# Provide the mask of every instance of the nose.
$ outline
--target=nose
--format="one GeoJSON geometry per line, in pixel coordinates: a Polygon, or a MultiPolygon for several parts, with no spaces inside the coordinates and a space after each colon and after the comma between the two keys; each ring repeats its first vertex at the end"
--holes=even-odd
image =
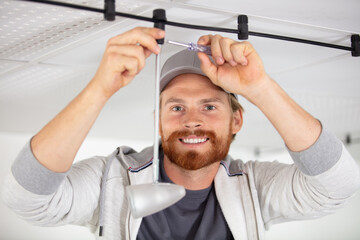
{"type": "Polygon", "coordinates": [[[182,123],[183,127],[188,129],[190,130],[194,130],[202,127],[204,123],[203,122],[202,118],[201,118],[200,114],[196,113],[193,111],[186,113],[183,117],[183,121],[182,123]]]}

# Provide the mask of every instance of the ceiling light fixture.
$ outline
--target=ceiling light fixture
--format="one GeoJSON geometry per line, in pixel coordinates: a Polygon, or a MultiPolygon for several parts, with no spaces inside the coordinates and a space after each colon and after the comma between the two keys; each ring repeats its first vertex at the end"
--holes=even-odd
{"type": "MultiPolygon", "coordinates": [[[[159,128],[160,82],[160,53],[156,55],[155,76],[155,123],[154,134],[153,157],[152,161],[153,167],[153,183],[134,185],[130,185],[126,187],[127,196],[131,211],[134,217],[137,218],[143,217],[160,211],[170,206],[178,201],[185,196],[185,188],[182,186],[170,183],[159,183],[159,128]]],[[[154,27],[165,30],[166,14],[165,9],[157,9],[153,11],[154,27]]],[[[164,43],[164,39],[158,39],[157,42],[160,46],[164,43]]]]}

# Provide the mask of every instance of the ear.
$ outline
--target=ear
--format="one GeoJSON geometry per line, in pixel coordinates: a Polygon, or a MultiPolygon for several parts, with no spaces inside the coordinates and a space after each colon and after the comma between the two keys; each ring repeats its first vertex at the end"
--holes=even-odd
{"type": "Polygon", "coordinates": [[[232,130],[232,134],[237,134],[235,133],[239,132],[242,127],[243,123],[243,119],[242,112],[240,109],[235,112],[233,112],[232,130]]]}

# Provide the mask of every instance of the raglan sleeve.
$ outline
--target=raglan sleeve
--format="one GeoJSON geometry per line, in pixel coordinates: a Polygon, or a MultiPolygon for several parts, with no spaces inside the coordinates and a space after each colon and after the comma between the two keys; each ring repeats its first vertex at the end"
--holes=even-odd
{"type": "Polygon", "coordinates": [[[299,152],[293,152],[288,150],[295,164],[285,164],[277,162],[253,162],[251,169],[253,176],[263,220],[266,229],[273,224],[287,221],[317,218],[334,212],[356,193],[360,186],[360,181],[359,166],[351,156],[341,141],[335,135],[324,127],[319,137],[315,143],[306,150],[299,152]]]}
{"type": "Polygon", "coordinates": [[[61,173],[54,172],[46,168],[37,161],[31,150],[30,141],[22,150],[17,157],[12,166],[11,171],[6,178],[2,191],[2,195],[4,203],[22,218],[34,225],[41,226],[56,226],[68,224],[87,225],[95,225],[97,220],[97,214],[99,199],[101,178],[104,168],[106,158],[100,157],[96,157],[79,162],[73,165],[69,172],[61,173]]]}

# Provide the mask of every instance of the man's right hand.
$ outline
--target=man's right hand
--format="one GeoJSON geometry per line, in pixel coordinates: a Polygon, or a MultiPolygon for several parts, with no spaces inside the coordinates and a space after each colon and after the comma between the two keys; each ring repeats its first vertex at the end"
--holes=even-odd
{"type": "Polygon", "coordinates": [[[141,70],[145,64],[145,59],[153,53],[158,54],[160,50],[155,39],[162,39],[166,33],[162,30],[153,28],[142,28],[138,27],[115,37],[109,40],[102,60],[95,76],[77,97],[52,120],[32,138],[31,143],[32,152],[36,158],[42,165],[51,170],[57,172],[65,172],[70,169],[77,152],[85,138],[108,99],[121,88],[127,85],[141,70]]]}
{"type": "Polygon", "coordinates": [[[161,51],[156,41],[156,39],[164,38],[165,33],[162,29],[152,28],[138,27],[110,39],[107,44],[106,49],[98,69],[90,84],[100,91],[104,97],[109,98],[121,88],[129,84],[132,80],[144,67],[146,58],[150,56],[152,53],[157,54],[161,51]]]}

